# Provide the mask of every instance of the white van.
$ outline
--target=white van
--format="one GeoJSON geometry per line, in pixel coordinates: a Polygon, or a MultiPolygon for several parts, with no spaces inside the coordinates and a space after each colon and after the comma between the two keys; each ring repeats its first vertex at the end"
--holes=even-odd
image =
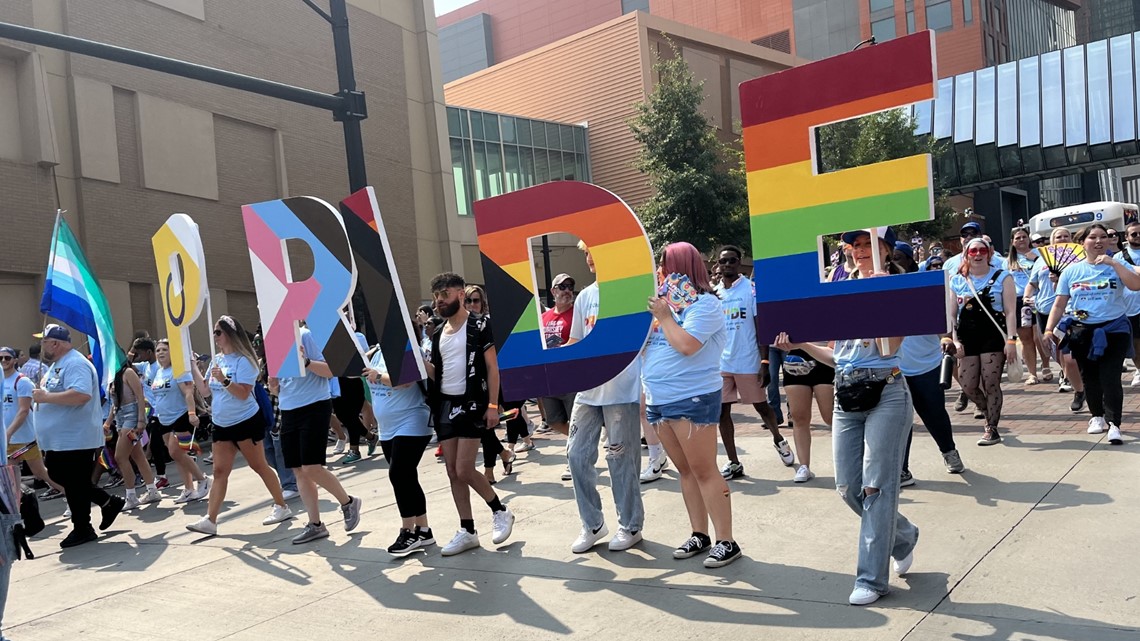
{"type": "Polygon", "coordinates": [[[1093,223],[1100,223],[1121,233],[1129,223],[1136,222],[1140,216],[1140,207],[1132,204],[1104,201],[1059,208],[1043,212],[1030,219],[1029,224],[1030,234],[1043,234],[1047,239],[1055,228],[1062,227],[1069,229],[1074,235],[1093,223]]]}

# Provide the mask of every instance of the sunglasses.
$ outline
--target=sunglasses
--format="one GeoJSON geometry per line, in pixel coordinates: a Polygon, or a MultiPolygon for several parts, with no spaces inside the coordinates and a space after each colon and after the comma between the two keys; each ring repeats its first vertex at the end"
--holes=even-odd
{"type": "Polygon", "coordinates": [[[0,356],[0,362],[7,362],[15,359],[11,356],[3,355],[5,356],[0,356]]]}
{"type": "Polygon", "coordinates": [[[566,291],[573,291],[575,286],[573,282],[568,283],[562,283],[555,286],[555,289],[566,291]]]}
{"type": "Polygon", "coordinates": [[[1042,246],[1047,245],[1049,241],[1046,239],[1039,239],[1032,242],[1032,244],[1036,246],[1042,246]]]}
{"type": "Polygon", "coordinates": [[[469,298],[465,298],[465,303],[468,304],[482,304],[482,301],[483,302],[481,298],[475,298],[467,297],[469,298]]]}
{"type": "Polygon", "coordinates": [[[1114,232],[1112,233],[1108,233],[1107,236],[1109,238],[1117,238],[1118,236],[1118,234],[1114,232]]]}
{"type": "Polygon", "coordinates": [[[987,254],[989,251],[984,248],[972,247],[967,250],[967,254],[970,256],[983,255],[987,254]]]}
{"type": "Polygon", "coordinates": [[[738,258],[734,257],[727,257],[718,259],[718,264],[723,265],[731,265],[736,264],[740,262],[738,258]]]}
{"type": "Polygon", "coordinates": [[[1140,237],[1140,231],[1136,231],[1138,232],[1130,232],[1128,233],[1128,237],[1140,237]]]}

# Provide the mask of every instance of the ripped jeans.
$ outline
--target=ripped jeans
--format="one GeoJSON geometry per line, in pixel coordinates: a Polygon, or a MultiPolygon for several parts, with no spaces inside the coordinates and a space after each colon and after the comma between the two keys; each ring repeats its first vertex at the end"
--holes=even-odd
{"type": "Polygon", "coordinates": [[[610,484],[617,510],[619,525],[631,532],[641,531],[644,521],[644,509],[640,491],[641,433],[639,402],[592,407],[575,401],[571,412],[567,453],[578,510],[583,524],[593,530],[599,528],[604,522],[601,500],[597,487],[597,464],[599,442],[604,424],[608,431],[608,443],[606,459],[610,474],[610,484]]]}
{"type": "MultiPolygon", "coordinates": [[[[833,426],[833,451],[837,491],[845,502],[861,519],[855,587],[867,588],[881,594],[887,594],[891,558],[902,559],[912,552],[918,540],[919,529],[898,512],[898,505],[903,454],[913,419],[913,406],[909,389],[900,376],[884,387],[878,406],[867,412],[845,412],[835,403],[833,426]],[[879,491],[866,496],[864,488],[874,488],[879,491]]],[[[837,375],[837,388],[844,375],[840,371],[837,375]]]]}

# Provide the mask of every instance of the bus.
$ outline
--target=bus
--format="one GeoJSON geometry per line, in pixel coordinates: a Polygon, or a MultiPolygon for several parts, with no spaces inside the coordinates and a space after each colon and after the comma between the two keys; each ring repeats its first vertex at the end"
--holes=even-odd
{"type": "Polygon", "coordinates": [[[1140,207],[1134,204],[1103,201],[1054,209],[1043,212],[1031,218],[1029,222],[1030,235],[1040,234],[1048,238],[1055,228],[1062,227],[1070,230],[1074,235],[1093,223],[1099,223],[1122,233],[1127,225],[1140,219],[1140,207]]]}

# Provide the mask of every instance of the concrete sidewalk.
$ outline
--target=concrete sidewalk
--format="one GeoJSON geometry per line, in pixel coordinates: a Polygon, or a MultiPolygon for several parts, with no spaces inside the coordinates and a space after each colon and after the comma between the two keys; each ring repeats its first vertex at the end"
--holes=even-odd
{"type": "MultiPolygon", "coordinates": [[[[122,516],[100,541],[60,553],[58,543],[65,532],[61,500],[42,503],[49,529],[31,543],[39,558],[16,563],[3,632],[14,641],[190,639],[359,639],[392,638],[489,640],[611,636],[634,639],[724,638],[935,641],[941,639],[1119,641],[1140,639],[1140,557],[1131,553],[1140,520],[1135,481],[1140,471],[1140,443],[1130,435],[1120,448],[1086,435],[1009,434],[1002,446],[983,448],[959,441],[968,472],[957,477],[946,473],[934,443],[918,429],[911,464],[919,485],[903,490],[902,511],[922,529],[914,567],[907,579],[892,579],[892,593],[868,609],[845,605],[853,582],[858,521],[834,493],[828,435],[816,434],[813,482],[795,486],[764,436],[745,436],[738,441],[749,477],[733,482],[735,533],[747,557],[722,570],[704,570],[699,559],[673,561],[670,550],[689,535],[675,474],[643,487],[647,511],[646,542],[625,553],[606,552],[604,544],[584,556],[568,551],[580,528],[570,484],[559,480],[564,464],[561,440],[539,440],[540,448],[519,457],[515,475],[495,486],[518,517],[512,539],[497,549],[490,544],[490,514],[474,499],[484,549],[443,559],[437,547],[398,561],[382,551],[394,540],[399,522],[381,457],[337,470],[350,492],[365,499],[360,529],[346,535],[334,504],[323,502],[333,536],[314,545],[290,545],[301,519],[266,528],[260,524],[270,504],[260,480],[247,469],[235,470],[216,538],[203,539],[183,526],[205,512],[205,501],[181,508],[170,499],[122,516]]],[[[427,451],[421,468],[436,538],[446,544],[458,526],[442,466],[427,451]]],[[[611,532],[617,525],[608,491],[602,490],[611,532]]]]}

